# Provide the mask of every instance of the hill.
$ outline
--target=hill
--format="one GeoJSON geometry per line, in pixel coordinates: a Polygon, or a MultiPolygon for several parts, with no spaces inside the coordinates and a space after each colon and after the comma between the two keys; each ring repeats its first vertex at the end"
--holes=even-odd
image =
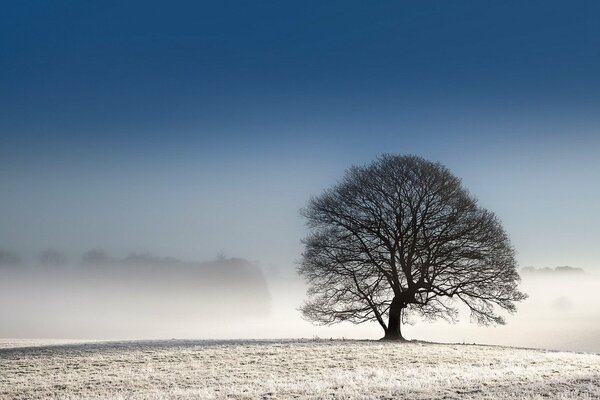
{"type": "Polygon", "coordinates": [[[120,399],[211,399],[216,398],[253,399],[394,399],[539,399],[543,398],[570,399],[600,398],[600,355],[584,354],[474,345],[436,344],[415,342],[401,343],[366,341],[172,341],[147,342],[106,342],[48,345],[38,342],[25,342],[26,347],[18,347],[14,341],[0,350],[0,399],[64,399],[87,398],[120,399]]]}

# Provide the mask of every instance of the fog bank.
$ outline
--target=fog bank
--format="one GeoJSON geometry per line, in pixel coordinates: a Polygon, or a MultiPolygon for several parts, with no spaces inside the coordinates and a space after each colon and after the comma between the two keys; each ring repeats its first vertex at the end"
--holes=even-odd
{"type": "Polygon", "coordinates": [[[189,263],[172,258],[159,258],[143,255],[131,255],[123,259],[112,259],[100,250],[86,253],[80,265],[58,265],[54,262],[37,265],[4,265],[0,270],[0,337],[91,338],[105,339],[116,338],[140,338],[205,336],[209,334],[218,335],[215,329],[234,321],[242,322],[249,319],[268,315],[270,298],[266,281],[261,269],[255,264],[240,258],[222,258],[208,262],[189,263]]]}
{"type": "MultiPolygon", "coordinates": [[[[306,287],[298,276],[239,258],[222,258],[206,262],[185,262],[173,257],[162,258],[136,254],[123,258],[114,258],[99,250],[86,252],[79,263],[69,264],[60,253],[42,252],[38,263],[14,263],[18,256],[4,252],[4,259],[13,262],[0,264],[0,337],[8,338],[113,339],[168,339],[172,338],[207,339],[272,338],[340,338],[379,339],[383,331],[376,322],[358,325],[343,323],[330,326],[317,326],[303,320],[298,309],[306,297],[306,287]]],[[[517,314],[507,316],[507,326],[482,327],[470,323],[468,312],[461,307],[460,323],[452,324],[443,321],[431,323],[415,319],[414,324],[402,326],[406,338],[442,342],[479,343],[591,352],[600,352],[600,300],[596,294],[600,289],[600,276],[573,267],[539,268],[522,268],[521,288],[530,297],[518,305],[517,314]]]]}

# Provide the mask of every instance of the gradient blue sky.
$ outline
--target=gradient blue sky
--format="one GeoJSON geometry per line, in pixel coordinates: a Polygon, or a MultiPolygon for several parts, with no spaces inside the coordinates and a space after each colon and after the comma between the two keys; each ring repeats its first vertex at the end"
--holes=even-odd
{"type": "Polygon", "coordinates": [[[368,162],[382,152],[416,154],[445,163],[486,206],[497,213],[505,223],[522,265],[549,266],[566,264],[600,271],[600,3],[595,1],[457,2],[231,2],[14,1],[4,4],[0,19],[0,247],[28,256],[48,247],[62,249],[74,258],[87,249],[101,247],[117,255],[133,251],[205,260],[219,253],[251,259],[289,270],[299,255],[304,226],[297,212],[309,197],[335,182],[349,165],[368,162]]]}

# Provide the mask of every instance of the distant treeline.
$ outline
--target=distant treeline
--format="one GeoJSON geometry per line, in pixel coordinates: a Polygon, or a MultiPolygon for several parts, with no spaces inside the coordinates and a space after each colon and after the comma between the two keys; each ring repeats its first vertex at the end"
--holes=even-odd
{"type": "MultiPolygon", "coordinates": [[[[112,265],[116,266],[121,265],[123,266],[130,265],[140,266],[145,265],[149,266],[198,265],[206,262],[188,262],[175,257],[160,257],[144,253],[131,253],[124,257],[116,257],[109,254],[103,249],[91,249],[87,251],[75,260],[70,260],[65,253],[55,249],[45,249],[39,252],[33,261],[29,261],[25,260],[16,253],[0,248],[0,267],[15,266],[29,267],[36,266],[51,266],[55,267],[72,265],[91,266],[108,266],[112,265]]],[[[242,260],[238,258],[228,258],[224,256],[218,256],[215,261],[225,263],[229,262],[234,264],[242,260]]]]}
{"type": "Polygon", "coordinates": [[[581,268],[574,267],[568,266],[559,266],[552,268],[551,267],[539,268],[529,266],[521,269],[522,274],[575,274],[579,275],[581,274],[585,274],[585,271],[581,268]]]}
{"type": "Polygon", "coordinates": [[[133,254],[123,258],[110,257],[104,252],[95,250],[86,253],[77,264],[67,264],[65,258],[55,253],[46,252],[40,255],[39,263],[32,265],[23,264],[13,253],[1,252],[4,267],[0,269],[0,320],[5,321],[0,328],[0,336],[17,337],[27,334],[42,337],[121,337],[172,334],[201,335],[233,318],[239,319],[265,316],[269,314],[271,299],[266,280],[260,266],[245,259],[221,257],[207,262],[185,262],[175,258],[133,254]]]}
{"type": "Polygon", "coordinates": [[[24,263],[16,254],[0,249],[0,272],[4,272],[4,278],[20,276],[32,283],[38,280],[67,281],[77,280],[79,282],[93,281],[97,283],[115,281],[128,282],[133,285],[143,281],[145,287],[161,287],[167,285],[181,287],[187,287],[191,290],[202,288],[203,291],[236,292],[251,292],[254,298],[260,302],[268,300],[267,284],[262,270],[257,264],[241,258],[227,258],[221,255],[214,260],[201,262],[187,262],[174,257],[162,257],[134,253],[122,258],[110,256],[105,250],[95,249],[85,252],[77,263],[71,265],[64,254],[56,250],[48,249],[39,253],[39,259],[33,263],[24,263]]]}

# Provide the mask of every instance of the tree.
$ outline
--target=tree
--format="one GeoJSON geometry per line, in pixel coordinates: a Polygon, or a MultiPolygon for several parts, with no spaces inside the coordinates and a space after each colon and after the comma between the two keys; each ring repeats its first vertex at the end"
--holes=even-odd
{"type": "Polygon", "coordinates": [[[0,267],[6,266],[11,267],[18,266],[21,262],[20,257],[15,254],[9,251],[0,248],[0,267]]]}
{"type": "Polygon", "coordinates": [[[401,324],[409,314],[434,319],[456,320],[458,316],[457,304],[462,303],[469,308],[472,322],[483,324],[504,324],[505,320],[494,311],[496,306],[511,313],[516,310],[515,302],[525,299],[526,295],[518,291],[519,276],[517,272],[514,251],[500,222],[493,213],[479,206],[457,177],[442,165],[414,156],[386,155],[381,156],[369,165],[350,168],[339,183],[311,200],[301,213],[305,218],[310,232],[303,241],[304,249],[298,270],[308,283],[308,299],[301,308],[304,317],[318,323],[329,324],[344,321],[359,323],[376,320],[385,331],[384,339],[403,340],[401,324]]]}
{"type": "Polygon", "coordinates": [[[95,266],[99,266],[106,265],[112,263],[113,259],[107,254],[105,250],[101,249],[92,249],[84,253],[82,257],[82,264],[87,265],[95,266]]]}
{"type": "Polygon", "coordinates": [[[55,249],[46,249],[41,252],[39,256],[40,260],[40,264],[44,266],[51,266],[56,267],[63,266],[67,263],[67,259],[65,255],[59,251],[55,249]]]}

